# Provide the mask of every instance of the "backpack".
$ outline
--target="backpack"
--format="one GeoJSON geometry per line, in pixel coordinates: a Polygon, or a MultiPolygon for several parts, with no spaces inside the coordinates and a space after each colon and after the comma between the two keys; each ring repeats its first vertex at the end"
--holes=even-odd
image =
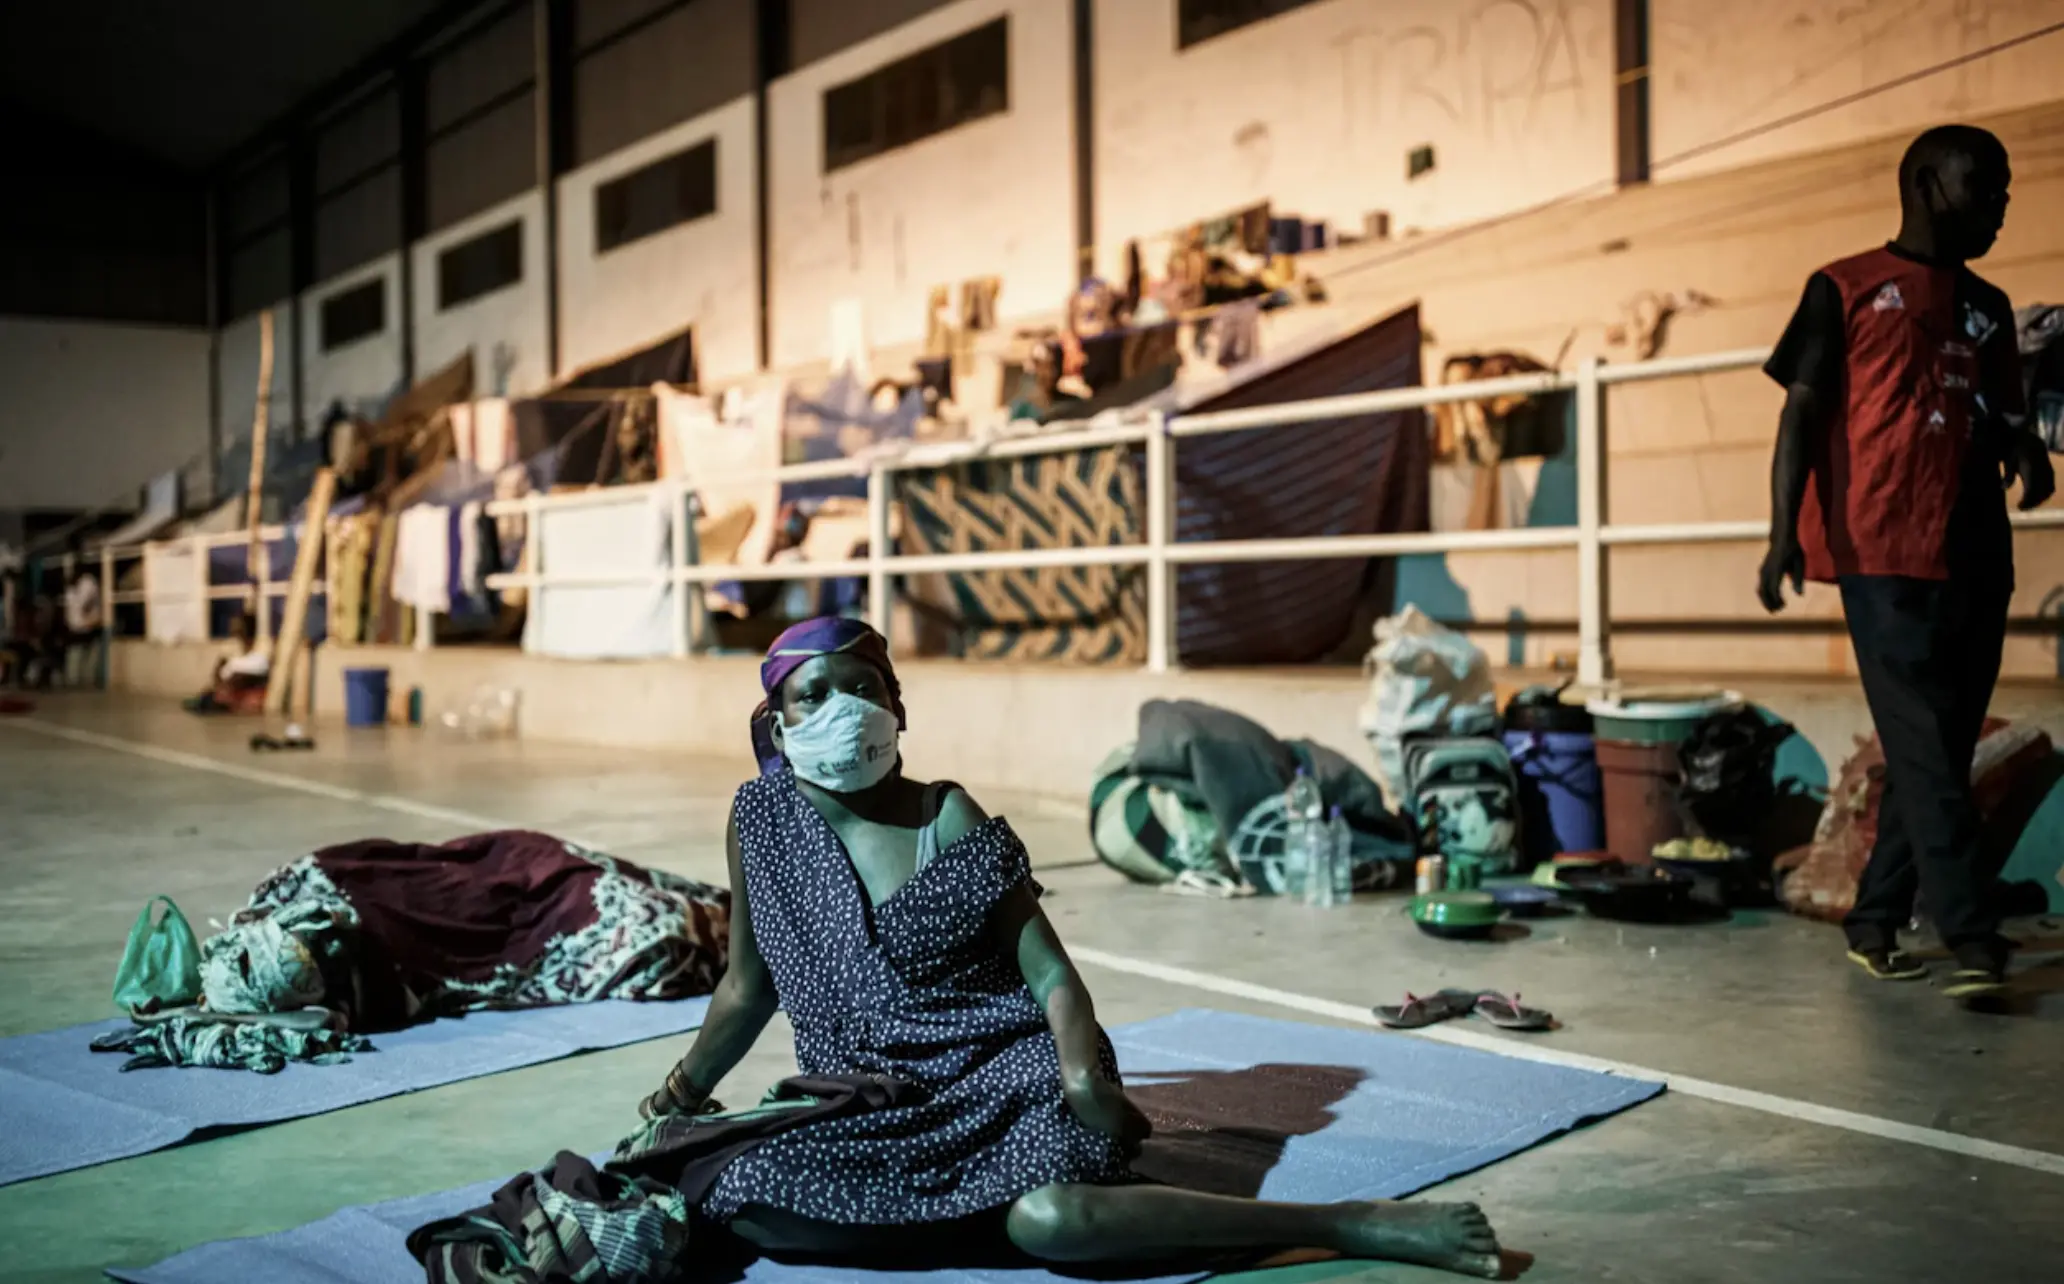
{"type": "Polygon", "coordinates": [[[1422,847],[1427,853],[1475,860],[1488,875],[1509,872],[1518,865],[1518,781],[1508,753],[1499,740],[1481,737],[1418,738],[1406,742],[1403,753],[1412,813],[1418,825],[1422,847]]]}
{"type": "Polygon", "coordinates": [[[1090,829],[1093,847],[1099,860],[1134,881],[1151,884],[1169,883],[1192,871],[1206,878],[1236,883],[1238,876],[1224,848],[1217,821],[1201,799],[1163,779],[1143,776],[1132,771],[1134,744],[1122,744],[1099,766],[1090,801],[1090,829]]]}

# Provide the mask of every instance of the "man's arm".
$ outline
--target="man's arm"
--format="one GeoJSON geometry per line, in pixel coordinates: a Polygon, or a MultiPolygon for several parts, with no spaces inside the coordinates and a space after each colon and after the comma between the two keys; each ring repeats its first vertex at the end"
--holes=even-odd
{"type": "Polygon", "coordinates": [[[1804,556],[1797,530],[1815,447],[1823,429],[1818,395],[1810,386],[1796,384],[1789,386],[1780,418],[1771,471],[1771,525],[1768,550],[1759,575],[1758,596],[1766,610],[1774,613],[1784,609],[1783,584],[1789,579],[1796,594],[1804,590],[1804,556]]]}
{"type": "Polygon", "coordinates": [[[1787,390],[1773,453],[1771,488],[1771,524],[1768,550],[1759,572],[1757,594],[1765,609],[1774,613],[1784,608],[1783,585],[1789,579],[1795,593],[1803,591],[1805,566],[1798,526],[1806,490],[1830,410],[1842,394],[1845,327],[1839,290],[1830,277],[1818,272],[1809,281],[1791,321],[1764,368],[1766,373],[1787,390]]]}

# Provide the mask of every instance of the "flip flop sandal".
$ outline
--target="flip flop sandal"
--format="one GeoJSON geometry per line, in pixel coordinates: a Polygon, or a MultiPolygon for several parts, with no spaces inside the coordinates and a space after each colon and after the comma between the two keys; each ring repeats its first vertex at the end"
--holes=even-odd
{"type": "Polygon", "coordinates": [[[1417,1029],[1466,1015],[1475,1005],[1479,997],[1476,992],[1450,989],[1444,989],[1433,995],[1421,998],[1408,992],[1404,1004],[1377,1006],[1373,1011],[1379,1023],[1388,1028],[1406,1030],[1417,1029]]]}
{"type": "Polygon", "coordinates": [[[1522,1006],[1518,992],[1509,997],[1493,992],[1487,992],[1480,995],[1473,1006],[1473,1012],[1499,1028],[1527,1032],[1548,1030],[1555,1024],[1552,1014],[1546,1011],[1522,1006]]]}
{"type": "Polygon", "coordinates": [[[1885,981],[1915,980],[1927,976],[1928,969],[1922,962],[1903,950],[1851,950],[1847,954],[1848,959],[1863,969],[1874,979],[1885,981]]]}

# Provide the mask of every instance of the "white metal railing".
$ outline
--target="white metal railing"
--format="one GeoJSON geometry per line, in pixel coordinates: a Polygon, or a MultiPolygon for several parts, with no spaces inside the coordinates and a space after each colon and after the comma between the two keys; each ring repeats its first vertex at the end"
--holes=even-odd
{"type": "MultiPolygon", "coordinates": [[[[145,636],[149,636],[148,617],[152,604],[183,605],[197,601],[240,600],[251,598],[254,588],[262,599],[285,597],[290,591],[290,582],[272,577],[270,545],[294,534],[296,528],[285,525],[262,526],[258,533],[262,547],[254,581],[214,584],[210,554],[214,548],[249,545],[251,533],[247,530],[192,535],[125,546],[105,545],[89,556],[97,559],[101,585],[103,642],[111,642],[116,631],[115,606],[142,604],[145,612],[145,636]],[[190,582],[181,586],[153,584],[148,557],[148,548],[186,548],[193,562],[190,582]],[[117,565],[142,560],[145,564],[142,587],[135,590],[117,590],[117,565]]],[[[68,585],[81,561],[78,555],[67,553],[56,559],[68,585]]],[[[270,611],[258,611],[256,625],[260,641],[270,637],[270,611]]],[[[319,581],[311,587],[310,600],[327,596],[327,585],[319,581]]],[[[203,628],[207,628],[204,605],[203,628]]]]}
{"type": "MultiPolygon", "coordinates": [[[[867,557],[832,561],[745,565],[701,564],[693,557],[686,508],[696,482],[683,479],[487,503],[488,515],[526,517],[531,569],[489,576],[486,585],[497,590],[587,586],[701,586],[719,581],[866,578],[869,621],[886,635],[890,626],[891,576],[1104,565],[1146,567],[1149,671],[1162,672],[1175,666],[1173,568],[1179,565],[1539,549],[1572,549],[1578,556],[1579,681],[1597,685],[1611,678],[1610,616],[1606,591],[1606,552],[1612,547],[1746,541],[1764,538],[1768,523],[1753,520],[1614,527],[1606,513],[1605,390],[1612,386],[1754,369],[1768,358],[1767,348],[1612,365],[1593,357],[1570,372],[1548,372],[1437,386],[1402,388],[1242,409],[1085,426],[983,443],[931,443],[895,454],[794,465],[755,475],[726,475],[725,483],[866,478],[869,539],[867,557]],[[1459,532],[1342,535],[1185,542],[1174,541],[1174,460],[1178,442],[1185,438],[1398,411],[1507,395],[1537,395],[1566,391],[1575,394],[1576,525],[1459,532]],[[1059,452],[1117,444],[1140,444],[1145,454],[1144,541],[1136,544],[954,554],[896,554],[890,538],[894,474],[963,462],[1059,452]],[[625,571],[553,572],[540,518],[548,511],[656,502],[673,504],[672,539],[667,566],[625,571]]],[[[684,591],[675,614],[671,649],[677,657],[691,654],[703,595],[684,591]]],[[[247,540],[240,533],[193,537],[202,591],[208,597],[242,596],[249,585],[208,586],[205,548],[247,540]]],[[[2064,528],[2064,509],[2014,515],[2019,526],[2064,528]]],[[[428,645],[428,619],[420,619],[418,646],[428,645]]],[[[261,565],[261,593],[285,591],[265,580],[261,565]]]]}

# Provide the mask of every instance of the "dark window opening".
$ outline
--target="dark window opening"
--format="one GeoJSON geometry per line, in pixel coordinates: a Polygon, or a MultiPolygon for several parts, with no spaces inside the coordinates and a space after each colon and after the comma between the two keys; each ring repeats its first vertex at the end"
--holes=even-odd
{"type": "Polygon", "coordinates": [[[1437,164],[1436,154],[1433,145],[1427,144],[1412,149],[1407,156],[1407,174],[1408,180],[1417,178],[1434,170],[1437,164]]]}
{"type": "Polygon", "coordinates": [[[1314,0],[1179,0],[1177,19],[1177,49],[1184,49],[1238,29],[1275,17],[1314,2],[1314,0]]]}
{"type": "Polygon", "coordinates": [[[1009,19],[1003,18],[885,66],[865,76],[827,90],[824,97],[825,172],[829,172],[1009,110],[1009,19]]]}
{"type": "Polygon", "coordinates": [[[713,139],[673,154],[595,188],[595,249],[598,254],[691,221],[714,214],[717,210],[716,143],[713,139]]]}
{"type": "Polygon", "coordinates": [[[322,351],[328,352],[380,333],[385,329],[385,278],[380,277],[330,296],[322,301],[320,309],[320,339],[322,351]]]}
{"type": "Polygon", "coordinates": [[[438,255],[438,305],[440,310],[448,309],[487,294],[519,283],[523,277],[522,223],[519,219],[443,251],[438,255]]]}

